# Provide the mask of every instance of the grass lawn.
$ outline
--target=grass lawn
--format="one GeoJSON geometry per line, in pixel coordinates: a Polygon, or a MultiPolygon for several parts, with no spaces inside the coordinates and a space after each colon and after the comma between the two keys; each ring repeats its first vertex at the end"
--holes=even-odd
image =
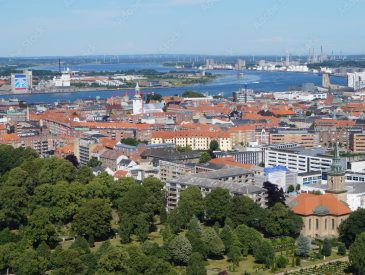
{"type": "MultiPolygon", "coordinates": [[[[300,268],[305,268],[310,266],[319,265],[331,261],[345,257],[343,256],[339,256],[333,248],[332,255],[324,259],[312,260],[301,260],[301,267],[292,267],[291,265],[292,261],[292,257],[286,257],[289,259],[289,263],[287,267],[283,269],[279,269],[274,273],[269,269],[264,270],[262,265],[255,263],[253,255],[249,255],[242,260],[239,265],[235,271],[230,271],[231,264],[226,258],[219,260],[213,260],[209,259],[207,267],[208,275],[213,275],[217,274],[222,271],[226,271],[230,274],[235,275],[241,275],[245,272],[252,274],[271,274],[280,273],[293,270],[300,268]]],[[[281,253],[276,253],[277,257],[281,253]]]]}

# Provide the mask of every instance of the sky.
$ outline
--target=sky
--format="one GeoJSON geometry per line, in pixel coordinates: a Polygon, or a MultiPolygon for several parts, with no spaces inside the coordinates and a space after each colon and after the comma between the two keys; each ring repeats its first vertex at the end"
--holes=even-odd
{"type": "Polygon", "coordinates": [[[309,48],[315,48],[317,54],[322,44],[326,53],[365,54],[364,18],[365,0],[211,0],[44,0],[0,0],[0,23],[2,27],[0,33],[0,56],[59,56],[151,54],[196,54],[229,55],[284,55],[288,52],[293,55],[307,55],[309,48]]]}

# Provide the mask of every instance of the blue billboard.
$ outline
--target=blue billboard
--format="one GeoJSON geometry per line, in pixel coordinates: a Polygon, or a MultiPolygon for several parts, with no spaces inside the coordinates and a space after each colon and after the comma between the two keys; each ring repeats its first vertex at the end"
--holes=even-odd
{"type": "Polygon", "coordinates": [[[27,88],[27,76],[24,74],[15,74],[14,77],[14,84],[15,90],[26,90],[27,88]]]}

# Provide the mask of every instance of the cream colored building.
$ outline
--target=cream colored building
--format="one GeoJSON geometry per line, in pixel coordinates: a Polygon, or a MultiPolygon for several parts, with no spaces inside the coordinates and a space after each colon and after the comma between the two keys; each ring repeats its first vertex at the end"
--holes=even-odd
{"type": "Polygon", "coordinates": [[[220,150],[225,151],[232,150],[232,145],[231,138],[229,134],[230,133],[222,132],[195,131],[160,131],[152,134],[151,144],[158,144],[169,143],[176,144],[176,146],[186,147],[189,146],[194,150],[208,150],[211,141],[215,140],[218,142],[220,150]]]}

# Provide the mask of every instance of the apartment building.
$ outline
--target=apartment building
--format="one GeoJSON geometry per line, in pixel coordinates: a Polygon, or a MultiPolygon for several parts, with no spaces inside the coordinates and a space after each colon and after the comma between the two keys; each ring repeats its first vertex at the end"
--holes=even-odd
{"type": "Polygon", "coordinates": [[[177,178],[184,175],[191,173],[195,173],[195,164],[189,163],[185,163],[181,161],[171,161],[159,160],[159,177],[161,181],[166,182],[177,178]]]}
{"type": "Polygon", "coordinates": [[[185,190],[188,186],[197,186],[202,193],[203,197],[214,189],[218,187],[228,190],[232,196],[243,195],[247,196],[263,207],[265,206],[267,200],[267,196],[266,189],[250,184],[237,183],[231,180],[220,180],[203,177],[197,177],[197,175],[201,175],[204,173],[198,174],[186,175],[166,182],[165,187],[167,191],[167,209],[168,211],[173,209],[177,206],[180,196],[181,191],[185,190]]]}
{"type": "Polygon", "coordinates": [[[219,148],[223,151],[227,151],[232,149],[232,144],[231,139],[229,133],[225,132],[213,132],[196,130],[186,131],[164,131],[156,132],[152,133],[151,144],[158,144],[167,143],[174,144],[177,146],[185,147],[190,146],[194,150],[208,150],[211,141],[215,140],[219,143],[219,148]]]}
{"type": "Polygon", "coordinates": [[[318,135],[314,132],[310,132],[307,130],[283,130],[271,129],[269,139],[269,144],[286,143],[297,143],[306,148],[313,148],[318,146],[318,135]]]}
{"type": "Polygon", "coordinates": [[[352,133],[350,136],[350,150],[351,150],[356,153],[364,153],[365,151],[365,132],[360,132],[358,133],[352,133]]]}

